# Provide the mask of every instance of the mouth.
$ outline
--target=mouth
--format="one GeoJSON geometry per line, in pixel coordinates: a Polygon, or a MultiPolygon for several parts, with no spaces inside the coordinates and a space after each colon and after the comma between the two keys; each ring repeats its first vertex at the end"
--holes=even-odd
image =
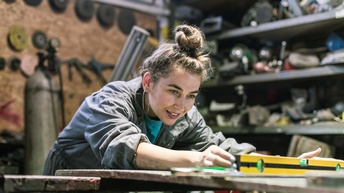
{"type": "Polygon", "coordinates": [[[167,111],[168,116],[172,119],[177,119],[180,115],[180,113],[174,113],[167,110],[166,113],[167,111]]]}

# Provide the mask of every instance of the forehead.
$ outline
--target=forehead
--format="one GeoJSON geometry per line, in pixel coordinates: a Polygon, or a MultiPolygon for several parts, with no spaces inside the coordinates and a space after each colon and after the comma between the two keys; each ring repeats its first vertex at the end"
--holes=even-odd
{"type": "Polygon", "coordinates": [[[183,90],[186,91],[193,92],[198,90],[201,84],[201,77],[198,75],[191,73],[184,69],[180,68],[176,68],[170,72],[167,77],[163,77],[159,79],[158,84],[161,84],[161,86],[170,86],[174,85],[179,87],[183,90]]]}

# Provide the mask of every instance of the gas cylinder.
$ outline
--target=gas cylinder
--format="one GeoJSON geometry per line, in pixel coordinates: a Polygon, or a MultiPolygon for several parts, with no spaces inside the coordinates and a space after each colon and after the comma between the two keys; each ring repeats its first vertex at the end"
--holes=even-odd
{"type": "Polygon", "coordinates": [[[59,108],[59,89],[55,80],[46,70],[38,66],[33,75],[28,78],[25,87],[25,135],[24,139],[25,143],[25,174],[34,175],[42,174],[46,157],[48,155],[49,151],[57,137],[58,133],[59,108]]]}

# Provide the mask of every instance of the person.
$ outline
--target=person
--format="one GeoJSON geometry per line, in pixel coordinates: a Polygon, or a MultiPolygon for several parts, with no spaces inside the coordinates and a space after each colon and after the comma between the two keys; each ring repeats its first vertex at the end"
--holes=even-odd
{"type": "MultiPolygon", "coordinates": [[[[210,166],[231,167],[235,160],[234,155],[256,152],[256,148],[248,143],[239,143],[233,138],[225,138],[221,132],[214,133],[198,111],[194,103],[202,82],[208,79],[213,71],[209,57],[201,51],[205,41],[204,34],[197,27],[183,24],[175,28],[175,42],[169,42],[161,43],[153,53],[143,61],[140,71],[141,76],[128,81],[114,81],[109,83],[102,88],[86,98],[77,111],[70,122],[59,135],[50,151],[45,163],[43,175],[53,175],[57,169],[144,169],[165,170],[174,167],[206,167],[210,166]]],[[[303,157],[312,157],[320,153],[320,149],[307,153],[303,157]]]]}

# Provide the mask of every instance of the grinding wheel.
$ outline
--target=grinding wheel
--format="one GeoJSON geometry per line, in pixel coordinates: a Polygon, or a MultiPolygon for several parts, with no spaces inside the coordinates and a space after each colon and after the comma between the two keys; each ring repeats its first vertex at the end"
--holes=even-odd
{"type": "Polygon", "coordinates": [[[14,3],[16,1],[14,0],[4,0],[5,3],[14,3]]]}
{"type": "Polygon", "coordinates": [[[136,24],[136,19],[134,15],[131,10],[126,9],[122,9],[119,14],[118,21],[119,28],[124,34],[129,35],[133,26],[136,24]]]}
{"type": "Polygon", "coordinates": [[[21,61],[18,57],[14,56],[10,58],[8,63],[11,70],[13,71],[17,71],[20,67],[21,61]]]}
{"type": "Polygon", "coordinates": [[[47,47],[48,43],[47,37],[46,36],[44,32],[40,31],[36,31],[32,36],[32,42],[35,47],[39,49],[45,49],[47,47]]]}
{"type": "Polygon", "coordinates": [[[27,5],[33,6],[37,6],[43,1],[41,0],[24,0],[27,5]]]}
{"type": "Polygon", "coordinates": [[[0,57],[0,70],[3,70],[5,68],[6,64],[6,60],[2,57],[0,57]]]}
{"type": "Polygon", "coordinates": [[[114,24],[115,18],[115,10],[113,6],[105,4],[101,4],[98,8],[97,13],[97,19],[99,23],[102,27],[109,28],[114,24]]]}
{"type": "Polygon", "coordinates": [[[76,14],[80,20],[84,21],[88,21],[92,19],[94,11],[94,6],[92,1],[90,0],[77,0],[75,4],[75,10],[76,14]]]}
{"type": "Polygon", "coordinates": [[[19,25],[14,25],[10,27],[8,35],[8,42],[11,48],[16,51],[21,51],[24,49],[25,49],[28,44],[28,35],[23,26],[19,25]]]}
{"type": "Polygon", "coordinates": [[[64,12],[68,5],[69,1],[70,0],[49,0],[50,7],[54,10],[54,11],[59,13],[64,12]]]}

